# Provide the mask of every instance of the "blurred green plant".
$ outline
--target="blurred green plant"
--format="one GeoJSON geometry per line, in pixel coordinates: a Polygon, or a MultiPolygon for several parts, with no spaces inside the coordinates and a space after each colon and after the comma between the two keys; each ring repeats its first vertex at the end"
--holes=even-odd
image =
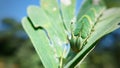
{"type": "Polygon", "coordinates": [[[4,18],[2,21],[3,30],[0,30],[0,68],[37,68],[41,67],[43,68],[43,66],[40,60],[33,47],[32,44],[28,38],[29,37],[25,37],[27,36],[23,29],[21,24],[15,20],[11,18],[4,18]]]}
{"type": "MultiPolygon", "coordinates": [[[[82,61],[90,52],[95,46],[98,41],[105,35],[119,28],[120,16],[119,14],[120,10],[119,6],[117,4],[116,6],[118,7],[109,7],[109,2],[105,1],[106,0],[85,0],[81,6],[81,8],[77,16],[77,18],[74,13],[76,0],[60,0],[57,4],[57,1],[55,0],[41,0],[41,5],[40,7],[34,6],[30,6],[28,9],[28,17],[24,17],[22,21],[22,24],[25,30],[29,36],[45,68],[56,68],[61,67],[59,68],[65,67],[63,68],[75,67],[79,67],[79,65],[82,61]],[[84,41],[73,39],[70,37],[73,36],[76,38],[76,31],[79,33],[83,33],[84,34],[78,35],[77,34],[78,38],[82,38],[84,41]],[[82,47],[77,53],[73,50],[73,43],[75,43],[75,48],[83,46],[82,47]],[[96,3],[99,7],[103,7],[105,8],[102,12],[98,13],[97,12],[101,11],[102,10],[97,7],[96,8],[96,3]],[[87,36],[85,39],[83,37],[86,33],[84,33],[82,32],[87,32],[87,36]],[[90,15],[90,14],[93,14],[95,14],[95,13],[96,11],[96,15],[95,16],[95,18],[90,15]],[[86,15],[90,16],[85,20],[84,17],[86,15]],[[93,25],[91,24],[90,19],[94,19],[95,21],[92,21],[93,25]],[[99,5],[101,4],[101,1],[106,4],[99,5]],[[79,28],[78,31],[73,29],[79,28]],[[91,10],[92,8],[94,12],[91,12],[91,10]],[[85,22],[82,24],[81,20],[85,22]],[[87,26],[92,26],[92,28],[91,28],[87,26]],[[71,39],[72,41],[72,43],[71,44],[71,39]],[[77,19],[77,20],[74,19],[78,18],[77,19]],[[85,21],[88,20],[90,21],[85,21]],[[71,25],[74,24],[73,26],[71,25]]],[[[109,0],[112,1],[114,0],[109,0]]]]}

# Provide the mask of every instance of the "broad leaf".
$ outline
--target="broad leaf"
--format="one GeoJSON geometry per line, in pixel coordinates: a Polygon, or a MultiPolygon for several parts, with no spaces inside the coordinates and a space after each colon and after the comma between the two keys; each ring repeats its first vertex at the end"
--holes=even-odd
{"type": "Polygon", "coordinates": [[[58,61],[53,51],[52,47],[50,47],[50,44],[48,39],[45,34],[45,32],[41,29],[37,29],[39,30],[34,29],[33,25],[31,24],[29,20],[25,17],[24,19],[23,17],[22,23],[24,24],[22,24],[24,28],[28,34],[37,52],[39,56],[40,57],[43,64],[46,68],[52,67],[53,68],[57,68],[58,66],[58,61]]]}
{"type": "Polygon", "coordinates": [[[77,16],[77,20],[78,20],[86,13],[84,12],[88,12],[86,11],[91,7],[92,3],[92,0],[83,0],[82,5],[80,5],[80,9],[77,16]]]}
{"type": "MultiPolygon", "coordinates": [[[[66,36],[61,22],[60,21],[59,16],[57,19],[57,16],[55,20],[54,17],[51,16],[51,17],[45,13],[45,11],[41,8],[33,6],[32,6],[28,8],[28,15],[30,18],[33,24],[36,28],[41,26],[42,27],[46,29],[49,35],[51,40],[52,40],[54,48],[58,49],[54,51],[56,51],[58,56],[61,56],[62,54],[62,47],[61,49],[62,45],[61,42],[64,42],[66,40],[66,36]],[[60,45],[58,45],[58,42],[60,42],[60,45]],[[57,26],[58,25],[60,26],[57,26]]],[[[54,13],[53,16],[55,16],[54,13]]]]}
{"type": "Polygon", "coordinates": [[[72,21],[75,15],[75,8],[76,0],[60,0],[60,4],[62,16],[63,16],[63,20],[66,26],[68,31],[70,31],[70,24],[72,21]]]}
{"type": "MultiPolygon", "coordinates": [[[[60,63],[59,58],[61,57],[65,58],[67,55],[69,51],[69,45],[65,45],[68,43],[67,39],[67,35],[63,25],[63,22],[61,18],[58,5],[57,0],[41,0],[41,7],[31,6],[28,8],[28,19],[26,18],[23,19],[22,23],[24,28],[30,37],[31,41],[32,41],[34,46],[40,57],[42,61],[44,66],[47,68],[56,68],[58,67],[60,63]],[[49,51],[51,52],[53,53],[49,53],[49,51]],[[46,45],[43,45],[44,44],[46,45]],[[51,64],[48,64],[49,63],[51,64]],[[52,65],[53,64],[55,65],[52,65]]],[[[70,10],[70,7],[69,8],[70,10]]]]}

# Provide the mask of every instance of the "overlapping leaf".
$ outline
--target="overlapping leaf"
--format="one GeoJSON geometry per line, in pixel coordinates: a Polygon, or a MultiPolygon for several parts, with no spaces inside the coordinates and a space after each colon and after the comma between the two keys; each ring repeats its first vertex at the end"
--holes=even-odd
{"type": "Polygon", "coordinates": [[[64,46],[64,44],[68,43],[67,39],[67,35],[63,25],[63,22],[61,18],[58,5],[57,0],[41,0],[41,7],[31,6],[28,8],[28,18],[24,18],[22,21],[23,26],[26,31],[28,34],[34,46],[42,61],[44,66],[47,68],[57,68],[59,65],[59,57],[63,56],[64,46]]]}
{"type": "Polygon", "coordinates": [[[120,8],[111,8],[113,9],[109,9],[105,11],[104,12],[102,16],[98,22],[97,23],[94,29],[94,33],[93,31],[89,39],[88,40],[87,44],[85,46],[75,57],[76,58],[74,58],[69,62],[68,63],[65,67],[65,68],[72,67],[76,66],[77,64],[82,62],[82,61],[89,52],[95,47],[95,43],[102,37],[107,34],[113,31],[118,28],[120,28],[120,26],[117,24],[120,22],[120,18],[119,11],[120,13],[120,8]]]}
{"type": "Polygon", "coordinates": [[[25,19],[24,17],[22,21],[23,25],[24,29],[25,29],[29,36],[37,52],[40,57],[43,64],[46,68],[53,67],[53,68],[58,67],[58,63],[57,59],[56,59],[53,51],[51,47],[50,46],[49,40],[47,38],[44,31],[40,29],[36,30],[35,30],[33,26],[27,18],[25,16],[25,19]]]}
{"type": "Polygon", "coordinates": [[[70,24],[72,20],[75,16],[75,8],[76,0],[65,0],[67,1],[64,0],[59,1],[61,2],[60,5],[63,18],[63,20],[66,26],[68,31],[70,31],[70,24]]]}
{"type": "MultiPolygon", "coordinates": [[[[43,64],[46,68],[58,68],[58,67],[60,64],[59,57],[63,56],[64,46],[64,44],[68,43],[66,30],[65,29],[64,24],[66,25],[68,30],[70,31],[70,23],[74,16],[75,6],[75,4],[76,0],[61,0],[61,11],[58,5],[57,0],[41,0],[41,7],[31,6],[28,9],[28,17],[23,18],[22,23],[25,30],[29,36],[36,50],[40,57],[43,64]],[[66,2],[63,1],[68,1],[68,3],[66,2]],[[62,15],[63,17],[60,16],[62,15]],[[60,13],[61,12],[63,13],[60,13]]],[[[114,8],[105,11],[95,27],[94,30],[89,38],[87,43],[83,49],[72,59],[68,63],[64,64],[65,66],[63,67],[67,68],[76,66],[79,62],[81,62],[86,55],[93,49],[95,45],[94,45],[97,41],[98,40],[103,36],[118,28],[119,28],[118,23],[120,22],[120,18],[119,11],[120,13],[120,8],[114,8]]],[[[91,4],[91,0],[85,0],[82,7],[81,8],[78,16],[77,19],[81,18],[81,16],[91,7],[89,7],[91,4]]]]}

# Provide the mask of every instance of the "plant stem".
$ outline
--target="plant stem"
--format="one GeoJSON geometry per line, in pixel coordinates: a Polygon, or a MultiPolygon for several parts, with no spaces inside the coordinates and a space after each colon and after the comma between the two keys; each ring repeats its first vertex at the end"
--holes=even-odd
{"type": "Polygon", "coordinates": [[[60,68],[62,68],[63,62],[63,57],[61,57],[60,60],[60,68]]]}

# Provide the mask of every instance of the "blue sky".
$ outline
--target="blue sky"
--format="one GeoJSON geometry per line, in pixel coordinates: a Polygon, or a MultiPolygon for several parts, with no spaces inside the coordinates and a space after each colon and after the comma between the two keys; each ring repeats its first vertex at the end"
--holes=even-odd
{"type": "Polygon", "coordinates": [[[20,21],[22,17],[27,15],[26,10],[29,5],[39,5],[39,0],[0,0],[0,10],[1,8],[0,13],[0,21],[4,18],[9,17],[17,20],[20,21]]]}

